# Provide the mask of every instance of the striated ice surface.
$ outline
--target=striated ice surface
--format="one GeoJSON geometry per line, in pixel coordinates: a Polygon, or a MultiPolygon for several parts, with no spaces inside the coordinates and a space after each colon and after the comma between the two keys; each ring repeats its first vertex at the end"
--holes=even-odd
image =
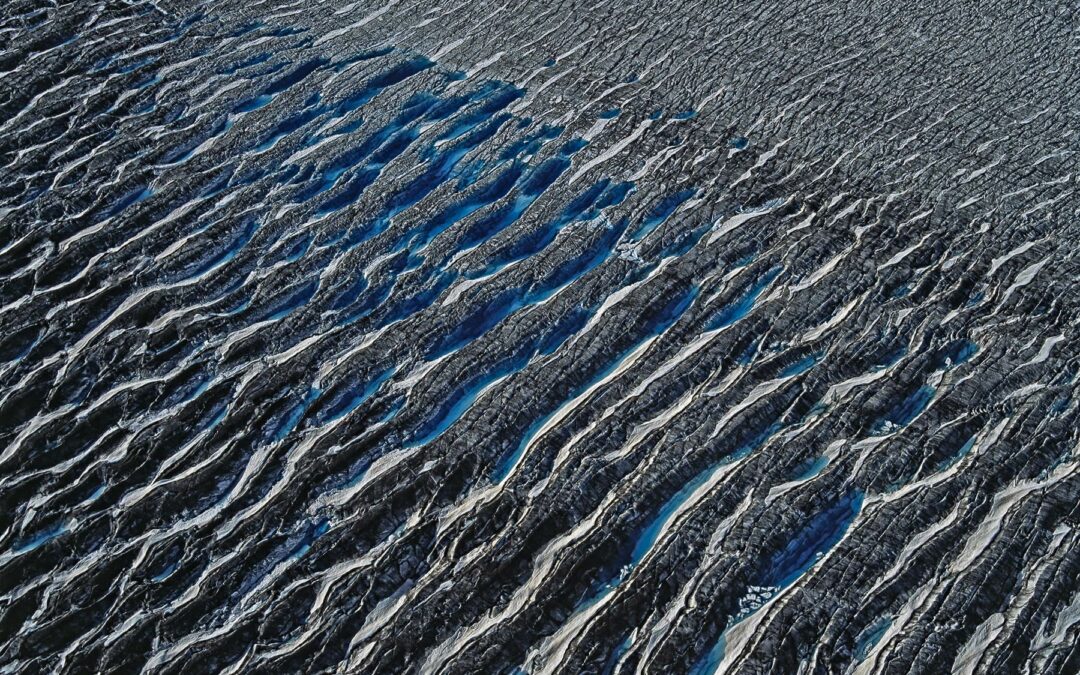
{"type": "Polygon", "coordinates": [[[1080,353],[1079,8],[1069,3],[579,1],[9,0],[0,16],[0,673],[1080,673],[1080,353]]]}

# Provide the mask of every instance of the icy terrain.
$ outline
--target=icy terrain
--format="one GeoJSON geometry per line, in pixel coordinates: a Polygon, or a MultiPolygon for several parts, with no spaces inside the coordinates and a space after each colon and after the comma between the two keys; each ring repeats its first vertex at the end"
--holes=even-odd
{"type": "Polygon", "coordinates": [[[1080,7],[1074,2],[824,2],[375,0],[8,0],[0,17],[0,673],[845,673],[1080,673],[1080,345],[1080,7]]]}

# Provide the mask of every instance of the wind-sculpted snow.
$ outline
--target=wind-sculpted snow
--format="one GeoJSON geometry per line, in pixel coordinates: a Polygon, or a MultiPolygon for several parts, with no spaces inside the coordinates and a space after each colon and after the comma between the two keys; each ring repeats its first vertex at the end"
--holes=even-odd
{"type": "Polygon", "coordinates": [[[247,2],[12,0],[0,20],[0,672],[701,673],[1080,673],[1080,438],[1077,431],[1080,299],[1077,8],[1068,3],[490,2],[255,0],[247,2]]]}

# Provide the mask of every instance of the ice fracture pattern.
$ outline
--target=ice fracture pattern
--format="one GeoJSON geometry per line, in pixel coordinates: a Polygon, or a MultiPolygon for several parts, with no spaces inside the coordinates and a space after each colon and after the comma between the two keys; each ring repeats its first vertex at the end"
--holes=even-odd
{"type": "Polygon", "coordinates": [[[1057,2],[574,0],[245,0],[9,0],[0,14],[0,673],[582,673],[979,674],[1080,672],[1080,344],[1080,4],[1057,2]]]}

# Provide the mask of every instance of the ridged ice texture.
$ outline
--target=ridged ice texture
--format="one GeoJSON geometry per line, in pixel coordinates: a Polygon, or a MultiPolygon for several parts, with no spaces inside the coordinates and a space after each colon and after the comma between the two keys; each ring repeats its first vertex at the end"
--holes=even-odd
{"type": "Polygon", "coordinates": [[[0,672],[699,673],[1080,673],[1080,465],[1077,424],[1079,58],[1076,3],[795,2],[360,1],[9,0],[0,23],[0,672]]]}

